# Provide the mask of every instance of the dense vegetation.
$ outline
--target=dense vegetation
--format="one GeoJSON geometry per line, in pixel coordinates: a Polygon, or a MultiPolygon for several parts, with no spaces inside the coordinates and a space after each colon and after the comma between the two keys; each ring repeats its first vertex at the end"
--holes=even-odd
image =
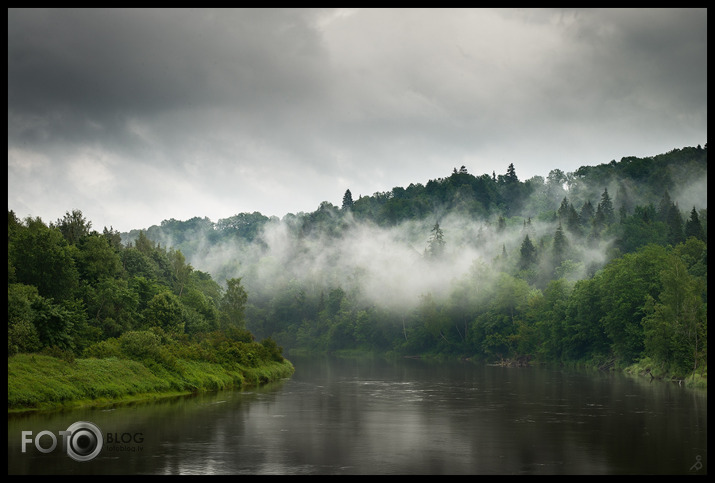
{"type": "Polygon", "coordinates": [[[52,349],[86,356],[151,360],[148,366],[172,367],[173,361],[212,360],[225,365],[246,356],[246,344],[258,350],[256,358],[281,355],[276,343],[286,348],[316,351],[356,351],[471,358],[486,361],[580,363],[606,368],[637,363],[652,374],[680,378],[696,373],[707,375],[707,147],[687,147],[649,158],[628,158],[567,173],[554,169],[547,176],[520,181],[513,163],[503,175],[471,175],[464,166],[444,178],[355,199],[348,189],[339,207],[325,201],[312,213],[287,214],[283,219],[245,212],[215,223],[206,218],[164,221],[161,225],[121,235],[105,228],[103,234],[93,233],[77,211],[49,226],[31,218],[21,223],[9,215],[9,354],[52,349]],[[262,353],[249,334],[264,339],[262,353]],[[216,284],[208,273],[227,285],[216,284]]]}
{"type": "Polygon", "coordinates": [[[118,232],[105,228],[102,234],[91,230],[91,224],[76,210],[47,226],[39,217],[19,221],[11,210],[8,215],[8,408],[32,407],[81,399],[114,399],[137,393],[183,392],[251,384],[290,374],[293,368],[282,356],[282,350],[270,337],[259,343],[245,327],[244,311],[247,295],[239,279],[229,279],[224,289],[206,273],[193,269],[180,251],[161,247],[142,235],[130,246],[122,246],[118,232]],[[136,381],[131,380],[137,373],[144,374],[136,381]],[[40,352],[37,356],[28,357],[23,354],[40,352]]]}
{"type": "MultiPolygon", "coordinates": [[[[572,173],[552,170],[546,179],[538,176],[521,182],[512,163],[504,174],[471,175],[463,165],[448,177],[356,198],[347,190],[339,207],[325,201],[312,213],[287,214],[282,220],[248,212],[214,223],[203,217],[185,221],[169,220],[145,230],[146,236],[182,250],[191,260],[224,277],[241,275],[250,295],[246,310],[248,329],[261,337],[271,336],[284,347],[323,351],[354,350],[469,357],[489,361],[528,361],[585,363],[604,368],[640,362],[653,373],[681,378],[707,366],[707,211],[706,207],[707,147],[688,147],[648,158],[630,157],[597,166],[583,167],[572,173]],[[403,288],[415,279],[433,279],[436,283],[423,285],[405,302],[403,288]],[[414,254],[409,263],[399,264],[398,244],[414,254]],[[369,257],[376,258],[385,270],[369,265],[369,257]]],[[[123,234],[123,239],[134,240],[142,232],[123,234]]]]}

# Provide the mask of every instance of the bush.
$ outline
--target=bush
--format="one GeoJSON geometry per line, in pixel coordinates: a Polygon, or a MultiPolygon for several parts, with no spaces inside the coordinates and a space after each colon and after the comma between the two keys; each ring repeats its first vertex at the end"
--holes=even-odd
{"type": "Polygon", "coordinates": [[[282,362],[284,359],[282,355],[282,347],[278,346],[276,342],[272,338],[268,338],[263,340],[261,344],[266,351],[268,359],[277,362],[282,362]]]}
{"type": "Polygon", "coordinates": [[[138,361],[149,360],[161,361],[161,355],[160,351],[161,341],[160,337],[151,331],[131,331],[123,334],[119,339],[119,346],[122,354],[127,358],[138,361]]]}
{"type": "Polygon", "coordinates": [[[115,338],[109,338],[109,339],[95,343],[84,350],[84,356],[87,357],[99,359],[114,358],[121,358],[121,351],[119,341],[115,338]]]}

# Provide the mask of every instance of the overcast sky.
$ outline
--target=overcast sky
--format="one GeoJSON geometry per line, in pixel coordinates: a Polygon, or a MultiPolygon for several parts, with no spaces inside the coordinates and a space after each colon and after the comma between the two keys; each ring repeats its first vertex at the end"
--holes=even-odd
{"type": "Polygon", "coordinates": [[[642,157],[707,142],[707,9],[503,10],[78,10],[8,9],[8,205],[19,217],[40,216],[47,224],[78,208],[98,231],[109,225],[121,231],[148,227],[170,218],[181,220],[204,215],[214,221],[240,213],[257,211],[269,216],[314,211],[324,199],[340,207],[346,188],[357,197],[446,176],[463,164],[471,174],[503,174],[512,162],[521,181],[557,168],[567,172],[631,155],[642,157]]]}

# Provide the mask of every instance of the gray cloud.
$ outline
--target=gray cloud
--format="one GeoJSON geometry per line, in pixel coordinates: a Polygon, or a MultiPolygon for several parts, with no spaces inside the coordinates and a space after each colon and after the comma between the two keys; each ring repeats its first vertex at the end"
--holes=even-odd
{"type": "Polygon", "coordinates": [[[345,189],[364,195],[448,175],[455,166],[466,165],[471,173],[503,173],[512,161],[521,179],[546,174],[554,167],[567,171],[632,155],[645,156],[707,142],[707,9],[525,10],[282,10],[8,9],[8,206],[20,216],[33,215],[51,221],[78,207],[99,228],[108,224],[124,230],[158,224],[162,219],[207,216],[214,220],[249,210],[280,216],[290,212],[313,211],[323,199],[338,204],[345,189]]]}

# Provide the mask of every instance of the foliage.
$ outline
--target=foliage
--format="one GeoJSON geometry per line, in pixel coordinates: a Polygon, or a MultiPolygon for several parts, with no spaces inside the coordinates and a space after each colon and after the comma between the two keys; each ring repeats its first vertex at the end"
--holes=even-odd
{"type": "MultiPolygon", "coordinates": [[[[115,234],[105,228],[103,235],[93,231],[78,209],[48,227],[38,218],[17,219],[11,210],[8,215],[8,357],[30,353],[41,353],[70,363],[90,365],[88,371],[103,370],[107,364],[92,361],[97,359],[131,361],[150,371],[152,376],[144,375],[147,391],[210,389],[243,383],[243,373],[250,374],[251,381],[263,381],[272,374],[286,372],[269,369],[273,365],[292,367],[282,356],[282,350],[272,338],[258,343],[244,327],[244,313],[247,296],[240,279],[227,280],[227,290],[214,282],[209,274],[194,269],[179,250],[162,248],[141,232],[134,244],[127,246],[116,243],[115,234]],[[198,371],[188,378],[188,369],[198,371]],[[208,372],[214,375],[205,381],[208,372]]],[[[41,358],[23,358],[22,371],[35,373],[28,367],[35,360],[53,369],[44,374],[46,385],[59,384],[61,394],[39,388],[19,388],[13,372],[9,371],[9,403],[11,407],[82,398],[116,398],[139,389],[118,380],[131,375],[119,372],[108,387],[100,380],[88,385],[75,379],[65,386],[64,369],[56,373],[54,362],[41,358]],[[23,395],[28,391],[35,391],[32,396],[23,395]]],[[[121,370],[125,363],[107,363],[121,370]]],[[[40,384],[33,375],[28,384],[40,384]]]]}
{"type": "Polygon", "coordinates": [[[213,223],[207,218],[163,221],[161,225],[122,234],[123,246],[112,229],[97,234],[77,209],[49,227],[39,219],[18,220],[11,210],[8,215],[8,354],[54,348],[75,354],[118,358],[133,357],[174,372],[182,360],[249,367],[281,357],[281,346],[319,351],[362,350],[472,357],[494,361],[531,357],[544,362],[585,362],[604,367],[647,359],[661,370],[683,375],[707,364],[707,208],[697,210],[687,199],[687,211],[681,211],[679,184],[707,177],[707,148],[697,146],[646,158],[629,157],[596,166],[583,166],[571,174],[555,169],[547,177],[520,181],[513,163],[502,174],[471,175],[464,166],[445,177],[356,198],[347,189],[339,208],[326,200],[312,213],[289,214],[280,222],[288,263],[317,245],[343,240],[357,226],[410,229],[428,244],[424,252],[425,278],[458,259],[472,268],[444,283],[439,291],[424,294],[400,311],[371,301],[361,293],[360,266],[352,274],[332,273],[321,278],[316,269],[305,264],[281,267],[281,261],[263,255],[271,241],[264,230],[278,226],[278,219],[247,212],[213,223]],[[251,266],[240,266],[236,260],[217,270],[223,285],[191,266],[212,252],[234,246],[256,258],[251,266]],[[454,215],[476,235],[462,240],[447,221],[454,215]],[[260,272],[280,274],[266,287],[255,282],[260,272]],[[477,251],[483,258],[466,258],[477,251]]]}

